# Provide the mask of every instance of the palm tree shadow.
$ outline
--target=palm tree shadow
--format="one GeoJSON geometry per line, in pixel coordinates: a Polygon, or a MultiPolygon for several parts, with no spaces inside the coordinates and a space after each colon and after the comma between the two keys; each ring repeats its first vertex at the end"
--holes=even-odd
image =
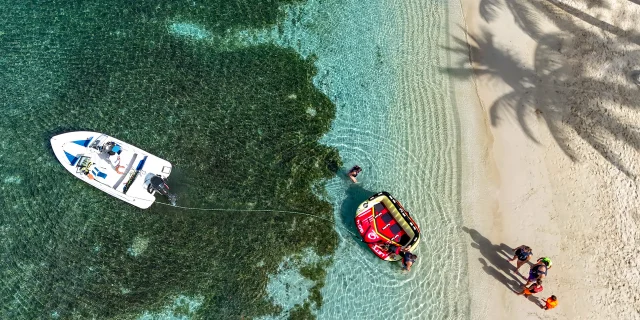
{"type": "Polygon", "coordinates": [[[480,7],[479,11],[482,18],[487,22],[493,21],[496,17],[498,12],[503,5],[502,0],[481,0],[480,7]]]}
{"type": "MultiPolygon", "coordinates": [[[[513,16],[517,26],[537,42],[532,68],[508,50],[496,44],[493,35],[484,28],[477,34],[468,34],[469,44],[465,39],[455,38],[452,46],[447,49],[463,57],[456,65],[442,70],[455,78],[466,78],[473,74],[481,81],[490,83],[501,82],[508,86],[509,90],[493,102],[489,109],[491,126],[499,126],[504,118],[515,118],[528,139],[536,143],[540,143],[532,124],[544,123],[556,143],[572,161],[577,161],[584,151],[574,137],[580,138],[610,163],[633,180],[639,174],[630,168],[636,168],[631,160],[621,157],[615,146],[607,141],[618,141],[636,150],[640,150],[640,131],[625,119],[610,110],[609,106],[635,109],[640,98],[640,91],[630,78],[625,80],[592,77],[593,70],[601,69],[603,65],[595,65],[594,59],[588,61],[582,57],[592,55],[607,58],[629,56],[628,49],[621,44],[625,41],[635,42],[640,36],[592,19],[578,10],[553,0],[538,1],[508,0],[505,7],[513,16]],[[620,36],[620,42],[604,39],[599,33],[582,27],[570,17],[574,16],[602,29],[620,36]],[[545,33],[541,27],[541,17],[550,20],[564,31],[557,33],[545,33]],[[620,51],[617,56],[610,51],[620,51]]],[[[481,11],[495,12],[495,1],[482,1],[481,11]]],[[[640,63],[631,62],[639,59],[628,59],[618,63],[638,64],[629,68],[640,69],[640,63]]],[[[592,6],[604,6],[601,1],[592,1],[592,6]]],[[[640,58],[640,50],[631,54],[640,58]]]]}

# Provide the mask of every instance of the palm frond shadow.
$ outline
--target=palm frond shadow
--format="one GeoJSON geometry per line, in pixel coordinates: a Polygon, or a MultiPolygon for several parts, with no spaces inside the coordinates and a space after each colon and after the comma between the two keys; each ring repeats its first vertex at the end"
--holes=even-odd
{"type": "Polygon", "coordinates": [[[480,0],[480,6],[479,11],[481,16],[485,21],[489,22],[493,21],[496,17],[498,12],[504,4],[502,0],[480,0]]]}
{"type": "MultiPolygon", "coordinates": [[[[629,83],[610,80],[614,76],[594,77],[590,75],[595,66],[582,60],[580,55],[591,54],[605,58],[629,55],[628,51],[610,39],[604,39],[596,32],[581,27],[565,13],[557,17],[549,8],[548,0],[532,1],[528,4],[520,0],[508,1],[506,7],[514,15],[516,24],[537,42],[532,66],[527,66],[508,50],[495,43],[493,35],[484,28],[477,34],[468,34],[469,44],[465,39],[454,38],[452,47],[446,49],[464,58],[451,67],[442,70],[455,78],[467,78],[474,73],[479,81],[508,85],[508,91],[489,106],[490,121],[492,126],[499,126],[503,119],[509,117],[517,120],[525,135],[537,144],[536,131],[532,129],[533,122],[544,123],[557,144],[572,161],[580,160],[579,148],[573,137],[578,136],[610,163],[630,178],[635,179],[638,173],[631,169],[633,163],[620,155],[609,142],[612,138],[636,150],[640,150],[640,128],[626,122],[609,109],[614,108],[636,109],[640,98],[638,87],[629,83]],[[544,17],[563,27],[563,33],[544,33],[540,27],[540,17],[544,17]],[[616,50],[621,51],[619,55],[610,53],[616,50]]],[[[621,41],[635,42],[636,36],[592,21],[591,25],[607,27],[609,31],[624,37],[621,41]]],[[[640,63],[636,66],[630,65],[629,69],[640,68],[640,63]]],[[[576,15],[575,9],[568,13],[576,15]]],[[[640,59],[640,50],[635,53],[640,59]]]]}

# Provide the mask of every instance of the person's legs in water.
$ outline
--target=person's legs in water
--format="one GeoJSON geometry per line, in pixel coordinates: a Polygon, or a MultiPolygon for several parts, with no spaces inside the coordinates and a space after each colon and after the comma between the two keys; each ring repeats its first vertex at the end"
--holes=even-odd
{"type": "Polygon", "coordinates": [[[405,256],[407,253],[407,252],[400,250],[398,254],[400,256],[401,260],[400,259],[402,268],[404,270],[406,269],[405,260],[405,256]]]}
{"type": "Polygon", "coordinates": [[[410,271],[413,264],[414,263],[417,256],[407,251],[401,251],[405,254],[403,255],[402,256],[402,260],[403,270],[410,271]]]}

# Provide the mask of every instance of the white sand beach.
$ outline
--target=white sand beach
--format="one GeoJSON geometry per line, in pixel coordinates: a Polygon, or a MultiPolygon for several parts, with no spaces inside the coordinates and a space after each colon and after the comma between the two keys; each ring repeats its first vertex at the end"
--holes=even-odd
{"type": "MultiPolygon", "coordinates": [[[[471,319],[640,319],[640,278],[638,190],[640,135],[640,89],[633,80],[640,69],[640,1],[630,0],[462,0],[452,11],[452,15],[462,7],[465,24],[452,26],[452,49],[458,53],[448,71],[458,79],[456,84],[463,142],[463,185],[464,235],[468,240],[471,319]],[[559,307],[545,312],[535,302],[513,293],[520,281],[506,260],[509,249],[523,244],[533,247],[534,258],[549,256],[553,261],[553,266],[544,282],[544,291],[536,296],[543,299],[554,293],[558,298],[559,307]],[[474,72],[469,72],[471,60],[474,72]]],[[[530,269],[525,264],[521,270],[524,275],[530,269]]]]}

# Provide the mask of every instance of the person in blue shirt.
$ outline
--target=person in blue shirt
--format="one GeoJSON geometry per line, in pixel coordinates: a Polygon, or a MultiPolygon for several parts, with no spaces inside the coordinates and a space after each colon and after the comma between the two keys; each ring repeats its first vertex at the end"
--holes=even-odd
{"type": "Polygon", "coordinates": [[[513,258],[509,259],[509,261],[513,261],[517,259],[516,266],[516,272],[520,273],[519,271],[520,267],[530,260],[532,255],[532,249],[526,245],[522,245],[514,249],[514,254],[513,258]]]}

